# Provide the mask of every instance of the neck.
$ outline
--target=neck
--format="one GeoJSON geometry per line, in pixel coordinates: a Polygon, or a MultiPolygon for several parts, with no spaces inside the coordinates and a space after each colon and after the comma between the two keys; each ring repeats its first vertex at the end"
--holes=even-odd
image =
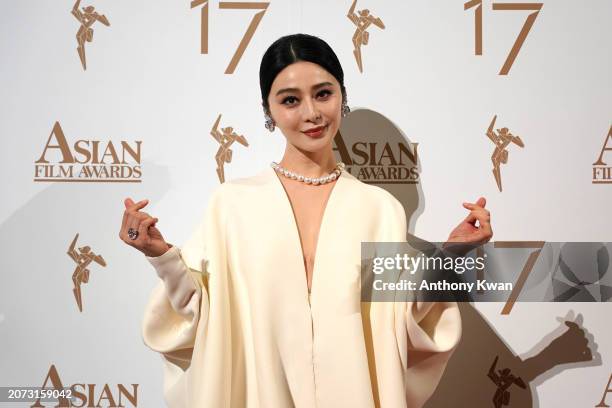
{"type": "Polygon", "coordinates": [[[299,149],[289,143],[288,142],[282,159],[279,164],[283,167],[289,170],[307,177],[320,177],[329,174],[337,164],[333,154],[331,143],[325,148],[315,152],[310,152],[299,149]]]}

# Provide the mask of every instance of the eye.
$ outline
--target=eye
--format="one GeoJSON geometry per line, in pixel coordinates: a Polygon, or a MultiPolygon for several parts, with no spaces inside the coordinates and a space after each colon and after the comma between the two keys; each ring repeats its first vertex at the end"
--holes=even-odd
{"type": "Polygon", "coordinates": [[[326,97],[332,94],[332,91],[327,89],[321,91],[316,95],[319,96],[326,97]]]}
{"type": "Polygon", "coordinates": [[[293,96],[289,96],[285,98],[284,98],[281,103],[285,105],[291,105],[294,103],[288,103],[289,101],[293,101],[298,99],[293,96]]]}

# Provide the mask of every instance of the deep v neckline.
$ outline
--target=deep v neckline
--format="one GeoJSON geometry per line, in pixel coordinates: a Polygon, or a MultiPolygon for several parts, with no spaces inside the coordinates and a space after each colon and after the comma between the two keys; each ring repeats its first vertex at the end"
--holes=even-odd
{"type": "Polygon", "coordinates": [[[293,221],[293,234],[294,241],[297,240],[297,244],[298,250],[302,267],[303,287],[310,302],[315,286],[315,279],[318,275],[317,271],[317,267],[320,261],[320,254],[319,249],[321,246],[321,240],[325,237],[328,214],[330,209],[334,204],[336,194],[335,193],[344,178],[344,172],[341,172],[334,184],[324,205],[323,212],[317,233],[313,263],[310,291],[308,287],[308,281],[307,268],[305,262],[305,256],[296,215],[288,193],[279,176],[274,169],[270,168],[272,175],[276,180],[277,185],[284,196],[285,210],[288,211],[293,221]]]}

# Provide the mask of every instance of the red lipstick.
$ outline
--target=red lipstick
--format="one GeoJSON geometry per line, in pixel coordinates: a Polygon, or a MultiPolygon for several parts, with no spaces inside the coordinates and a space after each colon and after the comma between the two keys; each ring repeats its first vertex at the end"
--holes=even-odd
{"type": "Polygon", "coordinates": [[[307,130],[302,132],[308,136],[313,138],[317,138],[321,136],[327,127],[327,125],[323,126],[320,126],[308,129],[307,130]]]}

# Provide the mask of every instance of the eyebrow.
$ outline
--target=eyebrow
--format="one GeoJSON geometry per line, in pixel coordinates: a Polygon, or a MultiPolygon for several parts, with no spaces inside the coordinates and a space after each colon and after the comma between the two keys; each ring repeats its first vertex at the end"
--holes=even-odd
{"type": "MultiPolygon", "coordinates": [[[[301,91],[297,88],[283,88],[276,93],[276,97],[282,93],[288,93],[293,92],[298,93],[301,91]]],[[[330,82],[323,82],[312,86],[312,89],[315,90],[325,86],[332,86],[334,85],[330,82]]]]}

